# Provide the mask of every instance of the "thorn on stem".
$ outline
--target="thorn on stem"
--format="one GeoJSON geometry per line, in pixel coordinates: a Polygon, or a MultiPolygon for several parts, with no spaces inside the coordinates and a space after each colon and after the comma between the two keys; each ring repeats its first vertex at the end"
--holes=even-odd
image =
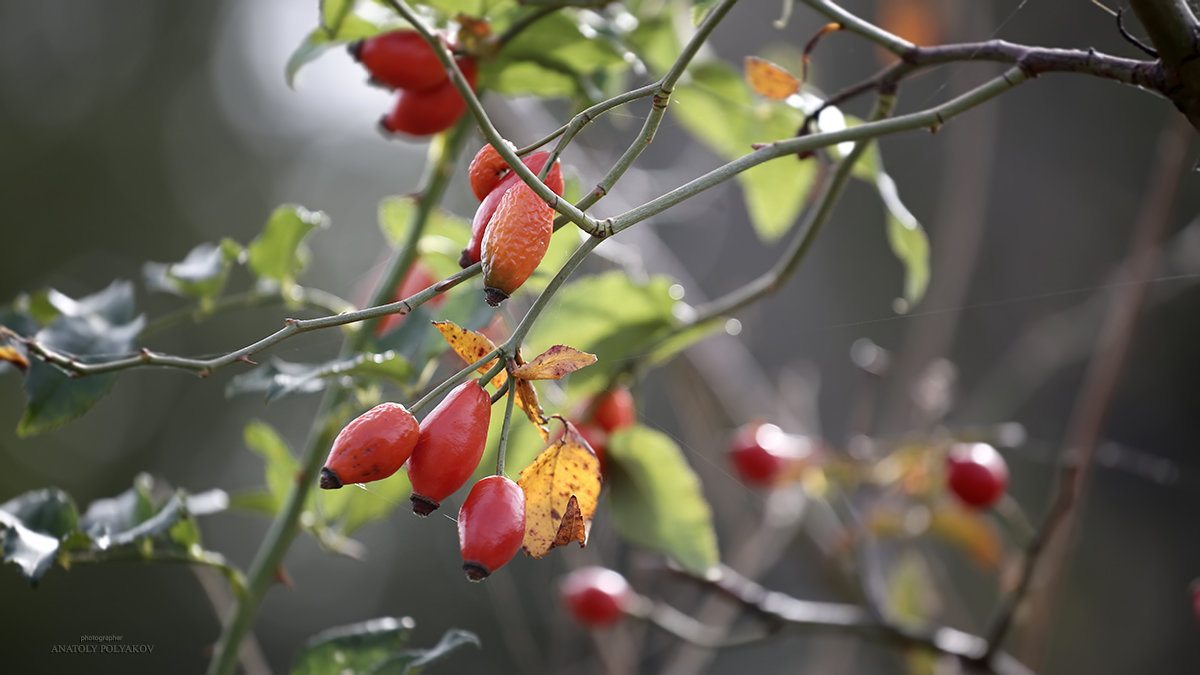
{"type": "Polygon", "coordinates": [[[260,364],[250,359],[248,355],[240,355],[236,360],[236,361],[256,366],[260,364]]]}

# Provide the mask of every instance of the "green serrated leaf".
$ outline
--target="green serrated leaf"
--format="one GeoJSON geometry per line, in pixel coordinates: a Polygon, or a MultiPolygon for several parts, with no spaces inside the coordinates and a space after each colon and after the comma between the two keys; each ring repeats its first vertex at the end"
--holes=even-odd
{"type": "Polygon", "coordinates": [[[331,673],[354,675],[370,673],[375,666],[384,662],[405,646],[415,625],[411,618],[385,617],[322,631],[308,640],[294,659],[291,671],[292,675],[324,675],[331,673]]]}
{"type": "MultiPolygon", "coordinates": [[[[144,324],[143,317],[134,317],[133,288],[129,282],[117,281],[99,293],[77,300],[52,290],[47,297],[61,313],[51,324],[36,334],[38,341],[56,351],[72,355],[84,363],[100,361],[127,354],[133,350],[134,343],[144,324]]],[[[24,381],[27,403],[16,432],[22,437],[44,432],[83,414],[109,391],[116,377],[115,373],[76,378],[43,361],[33,360],[24,381]]]]}
{"type": "Polygon", "coordinates": [[[277,208],[269,218],[262,233],[252,241],[248,248],[248,263],[250,268],[258,277],[276,282],[283,286],[289,286],[306,266],[310,254],[304,242],[305,237],[314,229],[328,227],[328,218],[322,211],[312,212],[299,205],[284,205],[277,208]]]}
{"type": "Polygon", "coordinates": [[[0,510],[0,551],[3,561],[17,565],[26,579],[35,584],[53,565],[59,549],[59,539],[30,529],[21,524],[20,520],[8,512],[0,510]]]}
{"type": "Polygon", "coordinates": [[[147,287],[153,290],[198,298],[202,300],[215,298],[222,292],[232,263],[240,252],[240,246],[235,249],[224,243],[220,244],[205,243],[193,248],[180,263],[159,263],[151,262],[143,264],[143,277],[147,287]]]}
{"type": "Polygon", "coordinates": [[[247,447],[263,458],[265,462],[265,477],[268,490],[275,501],[275,511],[283,504],[299,469],[299,464],[285,440],[268,424],[260,420],[251,420],[244,428],[243,437],[247,447]]]}
{"type": "Polygon", "coordinates": [[[619,430],[608,438],[607,449],[610,478],[607,486],[614,525],[621,535],[635,545],[662,553],[670,557],[691,573],[702,575],[720,561],[711,510],[702,493],[700,482],[675,442],[660,432],[640,426],[619,430]]]}
{"type": "Polygon", "coordinates": [[[597,355],[597,363],[570,376],[572,387],[582,387],[581,393],[594,392],[618,370],[626,366],[630,357],[639,354],[673,331],[677,323],[672,311],[676,301],[671,298],[668,290],[672,283],[667,277],[656,277],[645,283],[636,283],[618,270],[597,275],[585,277],[565,285],[555,297],[552,305],[532,329],[524,347],[527,353],[538,354],[556,344],[563,344],[597,355]]]}
{"type": "Polygon", "coordinates": [[[60,538],[75,530],[79,522],[79,515],[76,505],[69,495],[55,487],[27,492],[0,505],[0,510],[12,515],[26,527],[34,531],[60,538]]]}
{"type": "Polygon", "coordinates": [[[302,67],[316,59],[329,49],[347,44],[356,40],[368,38],[382,31],[385,27],[370,21],[356,14],[351,13],[343,16],[336,30],[331,32],[323,26],[318,26],[307,35],[290,55],[285,66],[285,78],[289,87],[294,87],[296,77],[302,67]]]}

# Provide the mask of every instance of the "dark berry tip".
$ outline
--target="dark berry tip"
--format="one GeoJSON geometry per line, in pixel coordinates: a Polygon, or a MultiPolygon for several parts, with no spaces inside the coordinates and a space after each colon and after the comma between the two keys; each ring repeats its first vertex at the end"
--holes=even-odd
{"type": "Polygon", "coordinates": [[[324,489],[337,489],[343,487],[344,483],[336,473],[332,469],[325,467],[321,469],[319,481],[319,486],[324,489]]]}
{"type": "Polygon", "coordinates": [[[471,266],[475,262],[470,259],[469,249],[465,248],[461,252],[460,257],[458,261],[459,266],[464,269],[471,266]]]}
{"type": "Polygon", "coordinates": [[[361,54],[364,41],[360,39],[352,42],[347,45],[347,50],[354,60],[361,62],[361,54]]]}
{"type": "Polygon", "coordinates": [[[413,493],[410,497],[414,514],[424,517],[427,516],[439,507],[439,503],[422,495],[413,493]]]}
{"type": "Polygon", "coordinates": [[[469,581],[476,582],[482,581],[490,575],[490,571],[486,567],[479,563],[473,562],[464,562],[463,569],[469,581]]]}
{"type": "Polygon", "coordinates": [[[485,287],[484,291],[486,300],[489,305],[496,308],[501,302],[510,297],[509,294],[499,289],[492,287],[485,287]]]}

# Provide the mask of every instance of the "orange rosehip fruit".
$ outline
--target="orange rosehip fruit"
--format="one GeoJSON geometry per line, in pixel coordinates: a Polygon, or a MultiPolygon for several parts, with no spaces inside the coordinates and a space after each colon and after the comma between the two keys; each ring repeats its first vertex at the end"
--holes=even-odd
{"type": "Polygon", "coordinates": [[[414,416],[402,405],[386,401],[374,407],[348,423],[335,438],[331,451],[320,474],[319,486],[325,489],[337,489],[348,483],[363,483],[382,479],[392,475],[410,458],[419,439],[419,426],[414,416]]]}
{"type": "MultiPolygon", "coordinates": [[[[490,144],[485,144],[476,154],[469,165],[468,172],[469,183],[473,193],[478,200],[483,201],[509,171],[510,167],[500,155],[496,148],[490,144]]],[[[506,145],[515,152],[516,147],[506,141],[506,145]]]]}
{"type": "Polygon", "coordinates": [[[553,230],[554,211],[527,184],[519,183],[505,192],[484,233],[481,249],[486,301],[494,307],[507,298],[531,276],[546,253],[553,230]]]}
{"type": "MultiPolygon", "coordinates": [[[[504,164],[504,175],[493,185],[480,204],[473,219],[471,237],[459,260],[460,267],[465,268],[481,260],[481,244],[488,224],[504,195],[512,186],[523,182],[520,177],[509,169],[508,165],[504,164]]],[[[556,161],[546,176],[545,183],[556,195],[562,196],[564,185],[560,164],[556,161]]],[[[540,174],[550,154],[543,151],[534,153],[523,159],[523,163],[535,174],[540,174]]],[[[485,173],[476,180],[472,174],[474,192],[476,183],[481,189],[490,184],[490,176],[485,173]]],[[[485,172],[481,164],[480,173],[485,172]]]]}
{"type": "Polygon", "coordinates": [[[632,394],[628,388],[621,386],[617,386],[598,395],[593,403],[591,419],[601,428],[608,433],[634,425],[636,421],[636,413],[632,394]]]}
{"type": "Polygon", "coordinates": [[[480,581],[507,563],[521,548],[525,532],[525,496],[523,490],[513,481],[503,476],[495,475],[483,478],[474,485],[460,509],[457,526],[464,571],[470,581],[480,581]]]}

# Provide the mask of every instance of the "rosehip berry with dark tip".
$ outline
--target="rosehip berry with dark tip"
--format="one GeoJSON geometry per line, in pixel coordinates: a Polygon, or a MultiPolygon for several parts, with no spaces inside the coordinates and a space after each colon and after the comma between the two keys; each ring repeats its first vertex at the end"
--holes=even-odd
{"type": "Polygon", "coordinates": [[[407,469],[412,486],[413,511],[419,515],[427,515],[437,508],[440,502],[460,488],[474,472],[484,452],[490,418],[490,397],[477,381],[471,380],[456,387],[421,421],[419,438],[408,462],[407,469]]]}
{"type": "Polygon", "coordinates": [[[527,184],[519,183],[506,192],[487,226],[481,247],[481,253],[486,301],[494,307],[508,297],[532,275],[547,251],[553,230],[554,211],[527,184]]]}
{"type": "Polygon", "coordinates": [[[1006,462],[996,449],[987,443],[958,443],[951,448],[947,457],[946,469],[947,473],[947,488],[963,502],[969,506],[980,509],[989,508],[1001,499],[1006,492],[1009,474],[1006,462]]]}
{"type": "Polygon", "coordinates": [[[591,566],[577,569],[569,573],[562,581],[559,588],[560,596],[565,608],[572,618],[586,627],[603,627],[617,622],[635,601],[636,595],[623,576],[614,570],[600,567],[591,566]]]}
{"type": "MultiPolygon", "coordinates": [[[[478,207],[472,223],[472,232],[469,242],[462,252],[459,263],[464,268],[480,261],[482,241],[487,227],[504,195],[515,185],[524,181],[505,164],[503,169],[505,173],[490,189],[478,207]]],[[[555,194],[561,196],[564,188],[564,184],[560,164],[556,161],[546,176],[545,183],[555,194]]],[[[533,173],[539,175],[550,155],[546,152],[536,152],[521,160],[533,173]]],[[[496,171],[494,164],[487,164],[490,168],[476,167],[476,173],[472,175],[474,192],[477,184],[480,189],[489,186],[491,178],[486,171],[496,171]],[[474,177],[482,173],[478,179],[474,177]]],[[[485,158],[485,162],[492,161],[485,158]]]]}
{"type": "Polygon", "coordinates": [[[508,562],[522,546],[525,530],[525,496],[523,490],[514,482],[506,477],[494,475],[482,479],[475,484],[460,509],[457,526],[464,571],[470,581],[479,581],[485,578],[508,562]]]}
{"type": "Polygon", "coordinates": [[[363,483],[382,479],[392,475],[410,458],[418,442],[419,430],[416,418],[402,405],[386,401],[367,411],[347,424],[338,434],[320,475],[320,488],[337,489],[348,483],[363,483]]]}

